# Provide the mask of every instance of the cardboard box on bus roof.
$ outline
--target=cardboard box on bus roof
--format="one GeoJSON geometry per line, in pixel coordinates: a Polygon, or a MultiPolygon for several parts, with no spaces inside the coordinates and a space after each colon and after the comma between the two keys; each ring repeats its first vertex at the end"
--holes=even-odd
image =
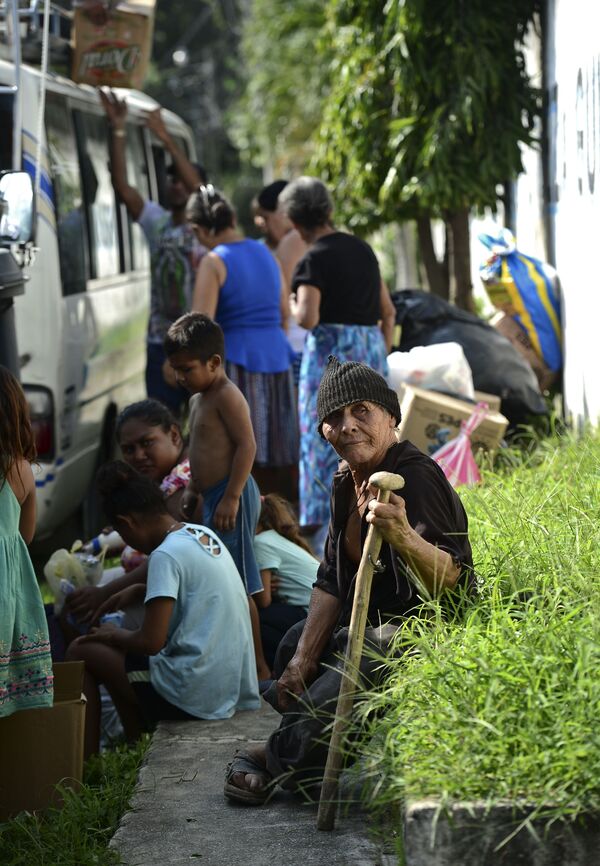
{"type": "Polygon", "coordinates": [[[105,4],[89,2],[76,5],[74,9],[72,78],[75,82],[99,86],[120,87],[141,89],[146,75],[151,54],[154,16],[154,0],[129,0],[109,7],[105,4]]]}
{"type": "Polygon", "coordinates": [[[84,662],[54,663],[54,705],[47,708],[21,710],[0,719],[0,820],[5,820],[23,810],[32,811],[60,804],[61,798],[54,788],[58,783],[75,789],[82,780],[85,718],[85,698],[82,693],[84,670],[84,662]]]}
{"type": "MultiPolygon", "coordinates": [[[[430,455],[448,441],[459,435],[461,422],[469,418],[476,404],[449,397],[440,393],[411,386],[405,386],[401,403],[402,419],[398,429],[401,439],[407,439],[426,454],[430,455]]],[[[507,418],[497,411],[490,411],[480,426],[475,430],[471,440],[473,451],[484,450],[494,450],[498,448],[508,425],[507,418]]]]}

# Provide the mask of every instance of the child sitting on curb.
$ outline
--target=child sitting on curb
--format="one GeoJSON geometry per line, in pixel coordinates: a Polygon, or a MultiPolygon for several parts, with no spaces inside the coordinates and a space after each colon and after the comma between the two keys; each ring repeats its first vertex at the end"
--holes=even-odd
{"type": "Polygon", "coordinates": [[[145,615],[140,629],[131,631],[106,623],[72,642],[66,654],[69,660],[84,660],[86,667],[84,690],[87,697],[85,747],[86,756],[98,750],[100,718],[99,683],[105,684],[118,710],[128,741],[135,740],[143,730],[160,720],[228,718],[241,709],[255,709],[259,707],[258,688],[245,594],[232,558],[217,536],[204,526],[173,521],[158,485],[119,460],[102,468],[97,477],[105,512],[126,543],[149,555],[147,583],[129,587],[120,593],[122,606],[145,597],[145,615]]]}
{"type": "Polygon", "coordinates": [[[252,596],[263,589],[253,547],[253,541],[260,510],[260,493],[251,473],[256,447],[248,404],[241,391],[227,377],[224,366],[225,352],[223,331],[217,323],[201,313],[187,313],[170,326],[164,344],[167,357],[176,374],[178,383],[191,392],[189,427],[189,453],[191,480],[181,503],[184,515],[192,514],[201,500],[203,507],[203,523],[216,531],[229,550],[244,582],[248,594],[259,680],[269,679],[270,671],[262,651],[258,612],[252,596]]]}
{"type": "Polygon", "coordinates": [[[312,553],[307,543],[301,536],[298,521],[289,502],[276,494],[267,494],[262,499],[262,505],[254,547],[263,585],[263,592],[256,594],[255,598],[259,611],[263,647],[267,663],[272,667],[279,642],[288,629],[306,617],[313,586],[316,580],[319,562],[312,553]]]}

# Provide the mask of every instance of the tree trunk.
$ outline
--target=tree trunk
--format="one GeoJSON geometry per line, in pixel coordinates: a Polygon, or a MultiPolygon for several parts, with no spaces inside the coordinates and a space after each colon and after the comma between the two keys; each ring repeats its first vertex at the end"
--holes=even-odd
{"type": "Polygon", "coordinates": [[[445,235],[444,254],[443,260],[441,266],[444,283],[447,287],[447,300],[449,300],[451,296],[451,274],[450,265],[451,253],[450,249],[451,245],[451,230],[447,219],[444,219],[444,231],[445,235]]]}
{"type": "Polygon", "coordinates": [[[474,308],[472,291],[470,247],[469,218],[469,212],[468,207],[449,214],[449,222],[452,234],[452,259],[455,287],[455,303],[459,308],[473,312],[474,308]]]}
{"type": "Polygon", "coordinates": [[[445,300],[449,300],[449,283],[444,274],[444,265],[436,258],[431,229],[431,222],[429,216],[422,216],[417,219],[417,227],[419,246],[421,257],[425,270],[430,290],[435,295],[445,300]]]}
{"type": "Polygon", "coordinates": [[[396,224],[394,243],[394,251],[396,278],[393,291],[399,291],[414,288],[420,285],[420,280],[418,256],[416,227],[412,220],[396,224]]]}

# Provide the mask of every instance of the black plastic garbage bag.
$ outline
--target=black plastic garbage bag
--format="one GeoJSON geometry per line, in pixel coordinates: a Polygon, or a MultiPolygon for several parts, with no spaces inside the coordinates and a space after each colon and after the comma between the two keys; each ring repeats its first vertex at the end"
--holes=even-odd
{"type": "Polygon", "coordinates": [[[393,348],[406,352],[416,346],[429,345],[453,341],[461,345],[472,371],[474,388],[501,397],[501,411],[508,419],[511,426],[527,422],[529,415],[547,415],[547,405],[540,391],[535,374],[529,365],[508,340],[476,315],[462,310],[432,294],[419,290],[404,290],[391,295],[396,309],[396,323],[402,326],[400,345],[393,348]]]}

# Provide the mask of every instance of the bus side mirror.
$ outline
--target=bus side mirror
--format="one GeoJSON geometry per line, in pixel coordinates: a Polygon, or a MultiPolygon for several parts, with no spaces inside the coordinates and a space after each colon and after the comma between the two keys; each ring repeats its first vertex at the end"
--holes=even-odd
{"type": "Polygon", "coordinates": [[[34,192],[31,178],[27,172],[15,171],[8,171],[0,173],[0,246],[8,246],[15,244],[24,245],[34,240],[34,192]]]}

